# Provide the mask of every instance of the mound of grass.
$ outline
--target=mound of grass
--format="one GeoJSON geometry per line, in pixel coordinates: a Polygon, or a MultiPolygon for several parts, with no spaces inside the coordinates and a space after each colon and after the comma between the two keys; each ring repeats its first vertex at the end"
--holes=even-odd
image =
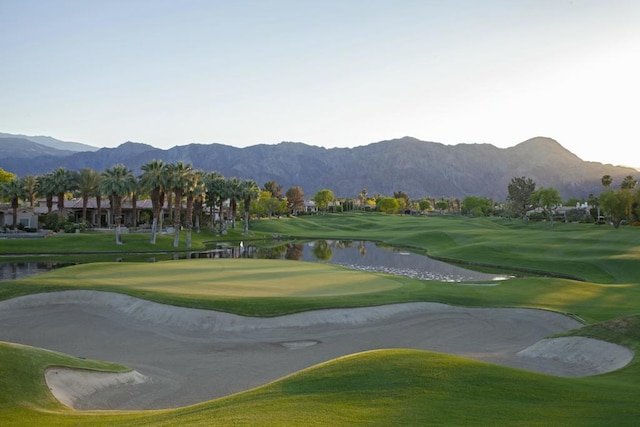
{"type": "Polygon", "coordinates": [[[3,372],[0,381],[0,415],[4,425],[177,425],[391,425],[581,425],[634,425],[640,415],[635,396],[623,393],[611,384],[591,385],[588,378],[580,380],[557,378],[436,353],[401,349],[372,351],[343,357],[299,372],[262,387],[225,398],[175,410],[124,412],[78,412],[63,408],[48,392],[42,378],[45,368],[52,365],[76,366],[86,368],[117,368],[37,349],[0,343],[1,367],[18,365],[17,369],[3,372]]]}

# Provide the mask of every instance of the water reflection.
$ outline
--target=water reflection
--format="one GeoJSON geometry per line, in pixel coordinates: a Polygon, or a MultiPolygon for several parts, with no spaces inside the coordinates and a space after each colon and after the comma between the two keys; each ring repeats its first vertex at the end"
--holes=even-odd
{"type": "Polygon", "coordinates": [[[353,269],[394,274],[425,280],[431,280],[452,282],[473,281],[486,281],[502,279],[506,277],[492,274],[478,272],[466,269],[430,258],[425,256],[389,246],[378,245],[374,243],[365,241],[323,240],[318,240],[311,242],[288,243],[281,245],[258,248],[254,247],[247,247],[237,256],[254,258],[301,260],[312,262],[323,262],[345,266],[353,269]]]}
{"type": "Polygon", "coordinates": [[[72,263],[56,262],[11,262],[9,263],[0,263],[0,281],[12,280],[37,275],[54,269],[72,265],[72,263]]]}

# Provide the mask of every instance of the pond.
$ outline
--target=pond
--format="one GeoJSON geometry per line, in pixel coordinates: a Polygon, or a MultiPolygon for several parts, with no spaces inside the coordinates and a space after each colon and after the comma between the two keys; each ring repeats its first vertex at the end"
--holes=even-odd
{"type": "MultiPolygon", "coordinates": [[[[124,261],[151,262],[189,258],[252,258],[294,260],[335,264],[358,270],[387,273],[425,280],[450,282],[492,281],[505,279],[509,276],[474,271],[433,259],[427,256],[411,252],[407,250],[365,241],[316,240],[305,242],[292,242],[284,244],[265,243],[260,246],[245,244],[241,242],[216,243],[209,250],[189,252],[169,252],[149,254],[124,254],[117,257],[108,256],[100,261],[124,261]]],[[[32,276],[54,269],[77,263],[64,256],[46,256],[47,262],[0,262],[0,281],[32,276]]]]}
{"type": "Polygon", "coordinates": [[[46,272],[56,268],[60,268],[66,266],[71,265],[70,263],[56,262],[0,262],[0,281],[12,280],[32,276],[46,272]]]}
{"type": "Polygon", "coordinates": [[[317,240],[310,242],[300,242],[262,248],[252,247],[244,247],[240,256],[245,257],[298,260],[313,262],[320,262],[340,265],[353,269],[394,274],[424,280],[431,280],[448,282],[488,281],[503,280],[510,276],[478,272],[433,259],[427,256],[411,252],[405,249],[384,245],[377,244],[369,241],[343,241],[317,240]]]}

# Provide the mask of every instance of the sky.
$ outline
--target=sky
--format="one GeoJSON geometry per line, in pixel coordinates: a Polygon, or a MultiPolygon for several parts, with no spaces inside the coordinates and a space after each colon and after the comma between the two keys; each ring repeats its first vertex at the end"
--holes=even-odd
{"type": "Polygon", "coordinates": [[[165,148],[192,143],[220,143],[238,147],[292,141],[325,147],[353,147],[405,136],[451,145],[485,143],[506,149],[535,136],[551,137],[583,160],[640,167],[638,104],[640,100],[640,1],[634,0],[224,0],[0,0],[0,132],[46,136],[103,147],[115,147],[128,140],[165,148]]]}

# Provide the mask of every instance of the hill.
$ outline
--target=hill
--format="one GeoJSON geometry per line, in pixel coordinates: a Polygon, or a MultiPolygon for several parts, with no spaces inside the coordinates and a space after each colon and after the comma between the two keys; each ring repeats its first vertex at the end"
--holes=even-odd
{"type": "Polygon", "coordinates": [[[268,181],[274,181],[286,188],[299,185],[308,196],[324,188],[329,188],[339,197],[356,197],[365,187],[369,194],[391,195],[395,191],[403,191],[412,198],[445,196],[462,198],[471,195],[490,197],[500,201],[506,198],[508,184],[513,177],[524,176],[531,178],[540,186],[558,188],[563,198],[575,197],[584,198],[602,191],[600,179],[605,174],[611,175],[619,183],[625,175],[638,175],[635,169],[583,161],[553,139],[540,137],[530,139],[510,148],[502,149],[489,144],[461,144],[452,146],[405,137],[352,148],[322,148],[301,143],[285,142],[275,145],[262,144],[241,148],[220,144],[190,144],[163,150],[144,144],[128,142],[116,148],[103,148],[94,152],[73,153],[62,157],[49,155],[29,159],[5,156],[0,159],[0,167],[19,175],[47,173],[59,165],[76,171],[86,166],[101,171],[119,162],[139,173],[141,165],[157,158],[168,162],[183,161],[206,171],[216,171],[227,177],[251,178],[261,185],[268,181]]]}
{"type": "MultiPolygon", "coordinates": [[[[47,136],[32,136],[12,134],[4,133],[0,133],[0,138],[14,138],[24,139],[41,145],[59,150],[74,152],[87,151],[95,151],[99,148],[93,146],[77,142],[65,141],[60,140],[47,136]]],[[[0,139],[0,143],[4,142],[0,139]]]]}

